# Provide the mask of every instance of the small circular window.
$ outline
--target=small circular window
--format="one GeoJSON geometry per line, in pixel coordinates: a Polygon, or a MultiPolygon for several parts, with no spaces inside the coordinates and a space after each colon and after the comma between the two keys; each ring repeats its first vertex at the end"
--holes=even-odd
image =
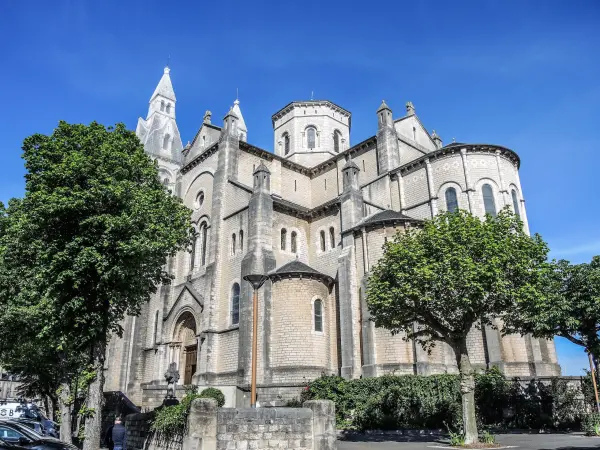
{"type": "Polygon", "coordinates": [[[204,201],[205,195],[203,191],[200,191],[197,196],[196,199],[196,208],[200,208],[203,205],[204,201]]]}

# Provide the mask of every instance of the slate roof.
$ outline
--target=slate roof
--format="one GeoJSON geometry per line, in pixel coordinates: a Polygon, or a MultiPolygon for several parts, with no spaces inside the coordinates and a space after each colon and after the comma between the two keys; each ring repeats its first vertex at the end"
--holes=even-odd
{"type": "Polygon", "coordinates": [[[328,284],[334,281],[331,277],[316,270],[297,259],[285,264],[272,272],[269,275],[274,281],[286,278],[301,278],[305,277],[311,279],[318,279],[322,280],[328,284]]]}
{"type": "Polygon", "coordinates": [[[420,220],[413,218],[396,211],[390,210],[383,210],[365,218],[354,227],[354,229],[361,228],[364,226],[367,226],[387,222],[403,222],[407,221],[414,222],[420,222],[420,220]]]}

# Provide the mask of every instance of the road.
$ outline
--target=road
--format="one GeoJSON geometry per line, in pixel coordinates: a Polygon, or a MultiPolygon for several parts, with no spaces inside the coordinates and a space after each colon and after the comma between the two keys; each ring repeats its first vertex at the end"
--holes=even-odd
{"type": "MultiPolygon", "coordinates": [[[[586,437],[580,434],[509,434],[497,435],[496,439],[498,443],[509,448],[515,448],[521,450],[591,450],[600,448],[600,438],[586,437]]],[[[368,436],[364,437],[353,437],[348,440],[338,440],[338,450],[420,450],[430,450],[447,446],[449,441],[442,439],[437,439],[434,437],[412,438],[387,436],[368,436]]]]}

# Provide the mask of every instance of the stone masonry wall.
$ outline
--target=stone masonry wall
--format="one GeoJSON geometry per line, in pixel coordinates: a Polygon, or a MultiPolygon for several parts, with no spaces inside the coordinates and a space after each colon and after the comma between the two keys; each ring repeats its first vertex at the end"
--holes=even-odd
{"type": "Polygon", "coordinates": [[[304,450],[336,450],[335,406],[332,401],[322,400],[305,402],[304,408],[217,408],[215,399],[197,399],[193,401],[188,419],[188,435],[183,438],[183,450],[225,450],[238,449],[242,450],[257,449],[288,448],[304,450]]]}

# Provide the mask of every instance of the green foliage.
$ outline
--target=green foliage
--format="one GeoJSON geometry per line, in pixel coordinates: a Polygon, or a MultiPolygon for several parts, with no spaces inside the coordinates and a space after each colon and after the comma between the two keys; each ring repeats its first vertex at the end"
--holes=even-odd
{"type": "Polygon", "coordinates": [[[552,338],[555,334],[561,336],[576,344],[584,347],[596,356],[600,355],[600,256],[595,256],[590,263],[571,265],[568,261],[562,260],[552,263],[552,270],[546,274],[547,284],[545,295],[525,297],[518,299],[517,306],[506,318],[505,323],[508,331],[513,331],[532,334],[536,337],[552,338]]]}
{"type": "MultiPolygon", "coordinates": [[[[460,379],[458,375],[442,374],[427,376],[404,375],[398,376],[388,375],[380,377],[348,380],[335,376],[324,376],[311,382],[302,393],[298,403],[313,399],[327,399],[335,402],[338,428],[365,430],[380,429],[440,429],[449,427],[455,431],[462,430],[460,379]]],[[[577,429],[586,408],[577,390],[569,386],[566,381],[556,378],[547,383],[535,380],[525,384],[516,379],[508,380],[495,368],[476,375],[475,394],[478,425],[504,428],[537,429],[577,429]]]]}
{"type": "Polygon", "coordinates": [[[454,348],[479,321],[492,325],[492,318],[501,316],[514,307],[516,300],[527,299],[542,293],[541,276],[547,269],[546,259],[548,248],[539,235],[531,237],[524,233],[522,222],[507,210],[502,210],[495,219],[488,215],[484,221],[464,211],[441,214],[425,222],[422,229],[415,229],[397,236],[385,245],[383,256],[374,268],[368,284],[367,299],[369,309],[376,326],[385,328],[395,333],[404,332],[407,339],[415,339],[425,347],[434,345],[435,341],[445,341],[454,348]],[[420,327],[413,327],[416,321],[420,327]]]}
{"type": "Polygon", "coordinates": [[[484,431],[480,440],[482,443],[490,445],[495,444],[496,442],[495,436],[490,433],[491,432],[485,431],[484,431]]]}
{"type": "MultiPolygon", "coordinates": [[[[180,200],[170,195],[159,180],[157,166],[144,151],[136,135],[121,124],[107,128],[95,122],[88,125],[60,123],[51,135],[34,134],[23,141],[23,155],[27,172],[24,198],[11,200],[7,209],[0,209],[0,330],[19,339],[0,339],[0,362],[15,366],[14,355],[27,354],[25,350],[32,347],[49,348],[49,356],[55,361],[59,382],[72,382],[71,362],[83,355],[92,357],[95,370],[102,370],[106,344],[111,334],[122,335],[122,318],[128,315],[138,315],[142,306],[156,290],[158,285],[170,282],[171,276],[164,271],[166,259],[190,244],[193,232],[190,225],[191,213],[180,200]]],[[[89,386],[95,392],[87,398],[98,403],[102,395],[102,376],[89,386]]],[[[97,441],[100,433],[86,429],[86,434],[97,441]]],[[[100,422],[97,414],[89,423],[99,428],[100,422]]],[[[40,371],[48,366],[48,358],[41,358],[40,371]]],[[[98,448],[99,442],[90,442],[84,448],[98,448]]]]}
{"type": "Polygon", "coordinates": [[[180,442],[187,431],[187,421],[191,406],[193,400],[201,397],[201,395],[194,392],[187,392],[179,404],[158,409],[155,411],[155,415],[150,429],[157,443],[180,442]]]}
{"type": "Polygon", "coordinates": [[[212,398],[216,400],[217,404],[218,407],[222,407],[225,403],[225,397],[224,395],[219,389],[210,387],[205,389],[199,394],[199,398],[212,398]]]}
{"type": "Polygon", "coordinates": [[[584,416],[582,423],[582,429],[586,435],[591,436],[600,436],[600,413],[591,413],[584,416]]]}

